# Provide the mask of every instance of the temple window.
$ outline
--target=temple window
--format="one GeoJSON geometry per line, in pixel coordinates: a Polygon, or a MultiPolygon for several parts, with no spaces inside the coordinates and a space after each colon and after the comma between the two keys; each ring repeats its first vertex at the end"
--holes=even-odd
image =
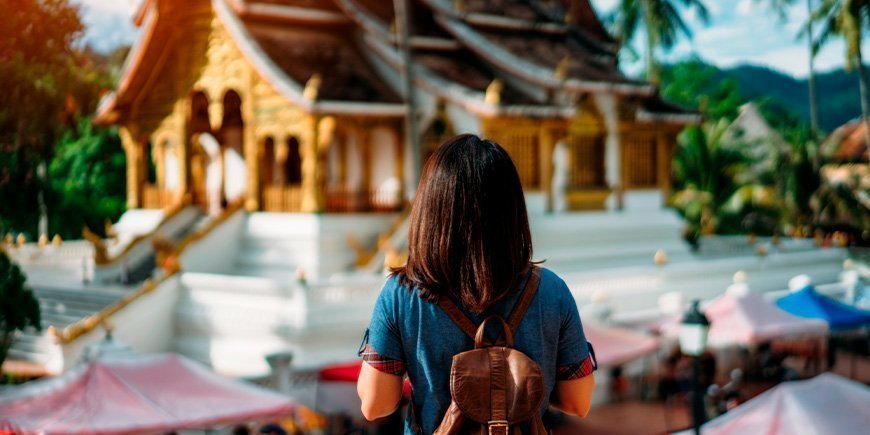
{"type": "Polygon", "coordinates": [[[493,139],[503,147],[508,153],[516,164],[523,188],[527,190],[535,190],[540,188],[540,173],[539,136],[537,128],[517,128],[517,129],[494,135],[493,139]]]}
{"type": "Polygon", "coordinates": [[[302,161],[300,151],[300,144],[297,138],[292,136],[287,139],[287,156],[284,165],[284,171],[286,183],[289,185],[294,185],[301,184],[302,180],[302,161]]]}
{"type": "Polygon", "coordinates": [[[636,133],[627,135],[623,139],[623,176],[626,188],[644,188],[655,187],[657,183],[657,169],[656,143],[655,136],[651,134],[636,133]]]}
{"type": "Polygon", "coordinates": [[[191,106],[190,110],[189,131],[191,134],[198,133],[211,132],[211,127],[209,113],[209,100],[205,93],[201,91],[198,91],[191,94],[190,102],[191,106]]]}
{"type": "Polygon", "coordinates": [[[605,156],[604,137],[601,135],[577,135],[568,138],[568,143],[572,157],[571,161],[570,180],[570,186],[574,188],[578,188],[601,187],[605,185],[604,154],[605,156]]]}
{"type": "Polygon", "coordinates": [[[143,162],[142,160],[144,178],[146,183],[152,185],[157,183],[157,169],[154,157],[153,147],[150,139],[144,141],[143,146],[143,162]]]}

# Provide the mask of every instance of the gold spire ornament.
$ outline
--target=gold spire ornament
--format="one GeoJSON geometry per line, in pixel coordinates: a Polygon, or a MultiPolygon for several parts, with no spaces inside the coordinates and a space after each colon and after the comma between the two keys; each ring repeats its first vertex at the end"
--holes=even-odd
{"type": "Polygon", "coordinates": [[[23,234],[25,233],[19,233],[16,241],[17,245],[21,246],[25,244],[27,240],[25,235],[23,234]]]}
{"type": "Polygon", "coordinates": [[[495,105],[499,105],[501,101],[501,95],[503,88],[503,82],[499,78],[495,78],[486,88],[485,101],[488,104],[495,105]]]}
{"type": "Polygon", "coordinates": [[[45,247],[48,243],[48,236],[44,233],[40,235],[38,239],[38,246],[41,247],[45,247]]]}
{"type": "Polygon", "coordinates": [[[52,239],[51,241],[54,246],[61,246],[62,242],[62,239],[60,235],[59,234],[55,234],[52,239]]]}
{"type": "Polygon", "coordinates": [[[320,86],[322,82],[322,78],[320,74],[314,73],[308,80],[305,85],[303,92],[303,98],[309,101],[313,101],[317,100],[320,86]]]}
{"type": "Polygon", "coordinates": [[[661,249],[660,249],[656,251],[656,252],[653,259],[655,264],[659,266],[662,266],[666,264],[668,260],[668,257],[665,251],[661,249]]]}

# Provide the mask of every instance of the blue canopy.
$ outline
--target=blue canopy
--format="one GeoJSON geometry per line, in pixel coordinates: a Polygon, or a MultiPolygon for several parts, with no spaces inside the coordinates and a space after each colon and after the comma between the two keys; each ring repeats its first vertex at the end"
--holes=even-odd
{"type": "Polygon", "coordinates": [[[821,319],[828,322],[832,330],[843,330],[855,328],[870,324],[870,311],[866,311],[847,305],[816,292],[813,287],[809,285],[777,300],[776,304],[782,309],[798,316],[821,319]]]}

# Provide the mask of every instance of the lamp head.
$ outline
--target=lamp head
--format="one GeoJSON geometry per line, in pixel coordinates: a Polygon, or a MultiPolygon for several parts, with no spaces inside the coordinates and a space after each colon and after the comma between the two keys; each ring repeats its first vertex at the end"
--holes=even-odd
{"type": "Polygon", "coordinates": [[[709,331],[710,323],[707,317],[701,312],[699,307],[700,301],[694,300],[689,309],[684,315],[680,325],[679,336],[679,342],[682,353],[692,356],[700,356],[705,351],[707,342],[707,336],[709,331]]]}

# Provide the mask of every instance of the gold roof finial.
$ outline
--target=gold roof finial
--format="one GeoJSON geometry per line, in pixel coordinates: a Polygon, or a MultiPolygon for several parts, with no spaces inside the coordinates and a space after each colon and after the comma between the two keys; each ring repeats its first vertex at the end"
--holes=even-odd
{"type": "Polygon", "coordinates": [[[306,100],[313,101],[317,100],[320,86],[322,81],[321,75],[318,73],[314,73],[308,80],[305,85],[303,92],[303,96],[306,100]]]}
{"type": "Polygon", "coordinates": [[[496,105],[500,104],[501,99],[501,95],[503,88],[503,83],[499,78],[495,78],[486,88],[485,101],[488,104],[496,105]]]}

